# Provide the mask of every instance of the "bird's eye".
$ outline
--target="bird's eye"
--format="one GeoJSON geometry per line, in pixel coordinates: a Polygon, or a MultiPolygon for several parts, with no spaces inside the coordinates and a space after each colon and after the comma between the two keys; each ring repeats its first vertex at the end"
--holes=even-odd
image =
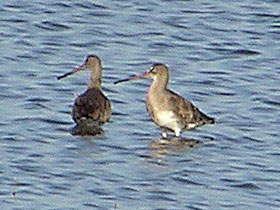
{"type": "Polygon", "coordinates": [[[154,72],[154,68],[152,67],[150,67],[149,71],[150,73],[154,72]]]}
{"type": "Polygon", "coordinates": [[[89,57],[87,57],[84,62],[85,64],[88,63],[89,59],[89,57]]]}

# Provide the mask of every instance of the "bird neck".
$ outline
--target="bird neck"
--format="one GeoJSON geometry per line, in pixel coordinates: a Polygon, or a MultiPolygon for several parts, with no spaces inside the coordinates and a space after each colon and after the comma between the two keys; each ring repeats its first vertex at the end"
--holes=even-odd
{"type": "Polygon", "coordinates": [[[90,78],[88,84],[88,89],[93,87],[97,87],[101,88],[102,74],[102,67],[100,66],[96,66],[98,67],[94,67],[91,69],[91,73],[90,78]]]}
{"type": "Polygon", "coordinates": [[[155,77],[150,88],[149,92],[161,92],[165,90],[166,90],[168,84],[168,80],[167,76],[165,79],[165,77],[159,78],[156,77],[156,79],[155,77]]]}

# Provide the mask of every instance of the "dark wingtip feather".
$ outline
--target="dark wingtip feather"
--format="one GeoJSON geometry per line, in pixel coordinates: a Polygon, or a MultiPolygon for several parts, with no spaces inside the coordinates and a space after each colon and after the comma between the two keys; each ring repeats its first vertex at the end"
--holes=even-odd
{"type": "Polygon", "coordinates": [[[203,113],[201,113],[202,121],[204,121],[205,124],[215,124],[215,118],[210,117],[203,113]]]}
{"type": "Polygon", "coordinates": [[[213,118],[209,117],[209,124],[215,124],[216,121],[215,118],[213,118]]]}

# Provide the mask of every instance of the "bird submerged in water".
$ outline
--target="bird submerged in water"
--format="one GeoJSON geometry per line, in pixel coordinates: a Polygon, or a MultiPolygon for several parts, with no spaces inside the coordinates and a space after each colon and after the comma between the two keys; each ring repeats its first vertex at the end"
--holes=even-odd
{"type": "Polygon", "coordinates": [[[72,110],[72,117],[77,125],[73,129],[71,133],[74,135],[94,135],[99,134],[103,132],[100,126],[101,126],[109,120],[111,116],[111,105],[109,99],[103,94],[101,86],[102,74],[102,66],[101,61],[99,57],[95,55],[88,55],[82,65],[67,73],[61,76],[57,77],[58,80],[83,70],[90,69],[91,73],[90,79],[88,83],[87,90],[76,98],[72,110]]]}
{"type": "Polygon", "coordinates": [[[169,81],[169,70],[167,66],[160,63],[156,63],[151,66],[147,71],[140,75],[133,76],[129,78],[121,80],[115,82],[115,84],[122,82],[144,78],[151,78],[153,81],[149,89],[146,100],[146,108],[152,119],[161,129],[163,138],[167,138],[167,132],[170,131],[174,132],[175,136],[179,138],[181,131],[193,129],[201,125],[208,124],[215,124],[215,119],[207,116],[203,113],[196,107],[190,102],[179,95],[166,88],[169,81]]]}

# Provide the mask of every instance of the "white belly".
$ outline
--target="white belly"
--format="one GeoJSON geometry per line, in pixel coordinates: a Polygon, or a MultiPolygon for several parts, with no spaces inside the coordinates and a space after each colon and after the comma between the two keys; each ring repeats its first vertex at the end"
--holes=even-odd
{"type": "Polygon", "coordinates": [[[180,129],[181,126],[180,126],[177,118],[175,114],[171,111],[159,111],[158,113],[157,111],[156,117],[158,122],[157,122],[159,126],[165,127],[171,129],[171,130],[175,130],[180,129]]]}

